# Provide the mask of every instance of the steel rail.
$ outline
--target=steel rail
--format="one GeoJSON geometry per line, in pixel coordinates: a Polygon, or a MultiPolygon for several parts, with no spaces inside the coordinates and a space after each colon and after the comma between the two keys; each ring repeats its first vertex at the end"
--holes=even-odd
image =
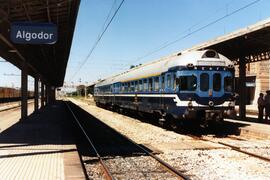
{"type": "Polygon", "coordinates": [[[155,159],[157,161],[166,169],[176,176],[181,178],[182,179],[187,180],[191,179],[188,177],[184,174],[179,171],[164,161],[150,152],[146,149],[132,140],[128,137],[124,135],[117,131],[115,131],[132,143],[142,150],[148,155],[155,159]]]}
{"type": "Polygon", "coordinates": [[[141,146],[137,144],[135,145],[137,145],[144,151],[149,155],[156,160],[165,168],[172,173],[176,175],[176,176],[181,178],[185,180],[189,180],[190,178],[187,177],[187,176],[180,172],[176,169],[164,161],[158,157],[156,156],[152,153],[148,151],[144,148],[141,146]]]}
{"type": "MultiPolygon", "coordinates": [[[[121,133],[115,130],[115,132],[122,136],[123,137],[136,146],[148,155],[150,156],[157,161],[167,170],[172,174],[181,179],[187,180],[191,179],[185,175],[167,163],[158,157],[154,155],[154,154],[150,152],[146,149],[129,138],[121,133]]],[[[87,134],[84,131],[85,135],[87,134]]],[[[72,112],[73,116],[76,116],[73,114],[72,112]]],[[[90,144],[92,144],[91,142],[90,144]]]]}
{"type": "Polygon", "coordinates": [[[95,152],[97,157],[98,157],[100,163],[106,176],[106,179],[110,180],[114,180],[113,176],[112,175],[108,169],[108,168],[104,162],[103,162],[102,158],[95,147],[91,140],[88,136],[84,129],[80,123],[78,119],[66,101],[65,103],[72,115],[75,120],[85,136],[91,146],[95,152]]]}
{"type": "Polygon", "coordinates": [[[221,142],[218,142],[219,144],[229,147],[234,150],[248,155],[254,157],[265,161],[270,162],[270,158],[269,158],[255,154],[247,151],[243,150],[239,147],[225,143],[221,142]]]}
{"type": "MultiPolygon", "coordinates": [[[[13,106],[5,109],[1,109],[0,112],[2,112],[14,109],[19,108],[22,106],[20,105],[15,105],[17,106],[13,106]]],[[[32,102],[28,102],[28,104],[31,104],[35,102],[33,100],[32,102]]]]}
{"type": "Polygon", "coordinates": [[[187,135],[195,139],[204,141],[209,142],[210,142],[223,145],[224,146],[228,147],[235,151],[243,153],[253,157],[257,158],[261,160],[263,160],[267,162],[270,162],[270,158],[258,155],[254,153],[249,152],[241,149],[241,147],[239,147],[229,144],[218,141],[214,141],[202,138],[203,137],[199,137],[192,135],[187,135]]]}

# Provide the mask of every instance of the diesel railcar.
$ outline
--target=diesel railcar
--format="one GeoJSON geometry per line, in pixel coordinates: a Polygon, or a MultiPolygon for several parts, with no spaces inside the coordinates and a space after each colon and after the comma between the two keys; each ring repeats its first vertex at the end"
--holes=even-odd
{"type": "Polygon", "coordinates": [[[94,99],[97,105],[108,106],[114,109],[126,109],[144,113],[148,113],[159,116],[160,122],[164,123],[168,122],[173,125],[182,120],[186,120],[197,123],[201,125],[207,125],[209,121],[218,121],[222,122],[225,116],[230,117],[235,115],[234,105],[235,107],[234,88],[234,64],[229,59],[213,50],[202,50],[200,51],[192,51],[183,53],[170,57],[164,58],[158,61],[139,66],[117,75],[105,79],[100,81],[95,85],[94,92],[94,99]]]}

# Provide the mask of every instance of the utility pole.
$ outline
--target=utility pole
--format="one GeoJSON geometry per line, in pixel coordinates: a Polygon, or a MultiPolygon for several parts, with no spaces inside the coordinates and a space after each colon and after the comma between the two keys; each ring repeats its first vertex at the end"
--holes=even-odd
{"type": "Polygon", "coordinates": [[[88,82],[85,82],[85,91],[84,89],[85,93],[85,99],[87,99],[87,86],[88,82]]]}

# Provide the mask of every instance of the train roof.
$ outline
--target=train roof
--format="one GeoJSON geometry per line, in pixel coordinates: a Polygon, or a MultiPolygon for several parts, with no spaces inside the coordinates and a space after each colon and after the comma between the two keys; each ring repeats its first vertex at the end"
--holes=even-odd
{"type": "Polygon", "coordinates": [[[229,59],[213,50],[201,50],[199,51],[195,51],[180,53],[176,55],[171,56],[160,59],[157,61],[152,62],[136,67],[122,73],[105,79],[97,83],[96,82],[96,87],[115,83],[120,82],[126,82],[141,79],[150,77],[154,76],[158,76],[165,72],[167,72],[170,68],[180,66],[186,66],[189,64],[191,64],[195,66],[217,66],[226,67],[230,65],[233,65],[233,62],[229,60],[229,59]]]}

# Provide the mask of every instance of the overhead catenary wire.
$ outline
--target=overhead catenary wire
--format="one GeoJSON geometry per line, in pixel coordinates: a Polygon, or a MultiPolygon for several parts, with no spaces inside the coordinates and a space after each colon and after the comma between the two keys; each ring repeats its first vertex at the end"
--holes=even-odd
{"type": "Polygon", "coordinates": [[[104,30],[109,19],[111,14],[112,14],[114,8],[116,4],[117,0],[114,0],[114,1],[108,14],[103,24],[99,35],[97,36],[100,37],[100,36],[104,30]]]}
{"type": "MultiPolygon", "coordinates": [[[[94,44],[90,50],[88,54],[77,70],[73,75],[70,80],[71,81],[77,74],[85,64],[92,54],[105,33],[113,20],[118,12],[122,6],[125,0],[122,0],[118,7],[114,13],[110,20],[102,32],[98,37],[94,44]]],[[[105,24],[108,19],[108,17],[107,17],[104,24],[105,24]]],[[[111,13],[112,8],[110,11],[111,13]]],[[[104,28],[104,25],[103,26],[104,28]]]]}
{"type": "MultiPolygon", "coordinates": [[[[184,39],[206,28],[234,14],[238,13],[238,12],[243,10],[257,3],[262,0],[256,0],[254,1],[253,1],[240,8],[237,9],[229,13],[227,13],[223,16],[218,18],[203,26],[197,29],[192,31],[181,37],[167,43],[163,43],[164,45],[143,55],[138,58],[133,62],[138,62],[138,61],[155,53],[158,52],[163,49],[184,39]]],[[[192,26],[192,27],[196,26],[196,24],[192,26]]]]}

